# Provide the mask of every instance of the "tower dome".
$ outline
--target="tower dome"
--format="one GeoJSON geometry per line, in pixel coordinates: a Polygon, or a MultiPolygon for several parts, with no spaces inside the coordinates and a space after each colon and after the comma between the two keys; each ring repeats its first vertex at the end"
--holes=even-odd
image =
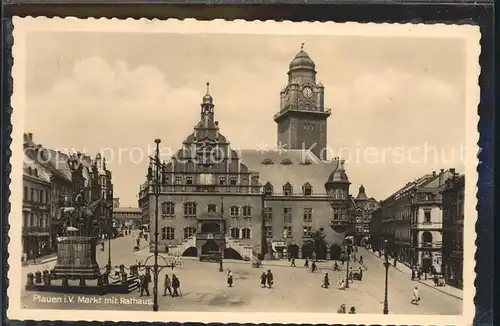
{"type": "Polygon", "coordinates": [[[209,87],[210,83],[208,81],[206,84],[207,88],[207,92],[205,96],[203,97],[202,101],[202,105],[207,104],[211,105],[212,103],[213,105],[213,99],[211,95],[209,93],[209,87]]]}
{"type": "Polygon", "coordinates": [[[303,49],[304,45],[302,42],[301,49],[297,54],[290,64],[289,66],[289,70],[304,69],[316,70],[315,69],[315,64],[309,56],[303,49]]]}

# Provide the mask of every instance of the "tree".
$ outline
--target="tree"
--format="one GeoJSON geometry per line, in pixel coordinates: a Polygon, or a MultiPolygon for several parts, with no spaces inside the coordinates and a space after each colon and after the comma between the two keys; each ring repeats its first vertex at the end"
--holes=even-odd
{"type": "Polygon", "coordinates": [[[312,246],[313,246],[313,251],[316,255],[316,259],[326,259],[326,255],[327,247],[325,239],[326,236],[323,231],[319,230],[312,230],[310,234],[312,246]]]}

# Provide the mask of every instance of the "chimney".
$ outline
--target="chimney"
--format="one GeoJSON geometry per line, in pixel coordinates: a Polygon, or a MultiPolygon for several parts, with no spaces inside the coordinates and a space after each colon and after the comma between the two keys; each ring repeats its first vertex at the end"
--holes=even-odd
{"type": "Polygon", "coordinates": [[[439,176],[439,185],[438,185],[439,187],[443,186],[444,182],[444,169],[441,169],[439,176]]]}
{"type": "Polygon", "coordinates": [[[436,171],[432,171],[432,176],[435,177],[436,177],[437,173],[436,175],[436,171]]]}
{"type": "Polygon", "coordinates": [[[445,170],[443,168],[442,170],[441,168],[440,173],[443,174],[445,170]]]}
{"type": "Polygon", "coordinates": [[[218,128],[219,122],[219,121],[215,121],[215,124],[218,128]]]}
{"type": "Polygon", "coordinates": [[[454,168],[450,168],[449,170],[452,175],[455,175],[456,173],[456,169],[454,168]]]}
{"type": "Polygon", "coordinates": [[[33,133],[28,133],[27,136],[28,136],[28,140],[31,141],[33,140],[33,133]]]}

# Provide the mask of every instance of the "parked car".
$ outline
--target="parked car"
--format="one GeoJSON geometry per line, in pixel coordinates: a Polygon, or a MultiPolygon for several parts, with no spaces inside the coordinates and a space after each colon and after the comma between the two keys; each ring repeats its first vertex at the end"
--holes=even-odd
{"type": "Polygon", "coordinates": [[[214,262],[216,263],[221,261],[221,254],[218,252],[211,252],[213,253],[209,253],[200,255],[199,260],[201,262],[214,262]]]}

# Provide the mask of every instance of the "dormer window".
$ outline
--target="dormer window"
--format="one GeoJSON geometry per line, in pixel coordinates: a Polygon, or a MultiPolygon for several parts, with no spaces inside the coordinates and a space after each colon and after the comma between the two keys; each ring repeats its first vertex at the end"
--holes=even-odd
{"type": "Polygon", "coordinates": [[[267,183],[264,187],[264,194],[267,195],[272,195],[273,193],[273,186],[269,183],[267,183]]]}
{"type": "Polygon", "coordinates": [[[263,165],[273,165],[274,163],[271,159],[267,158],[265,159],[260,163],[263,165]]]}
{"type": "Polygon", "coordinates": [[[283,187],[283,192],[285,196],[291,196],[292,194],[292,189],[293,191],[291,184],[287,182],[283,187]]]}
{"type": "Polygon", "coordinates": [[[280,162],[282,163],[280,164],[285,165],[289,165],[293,164],[291,160],[287,158],[286,158],[280,162]]]}
{"type": "Polygon", "coordinates": [[[308,183],[307,183],[303,185],[303,194],[306,196],[311,196],[312,194],[312,186],[308,183]]]}

